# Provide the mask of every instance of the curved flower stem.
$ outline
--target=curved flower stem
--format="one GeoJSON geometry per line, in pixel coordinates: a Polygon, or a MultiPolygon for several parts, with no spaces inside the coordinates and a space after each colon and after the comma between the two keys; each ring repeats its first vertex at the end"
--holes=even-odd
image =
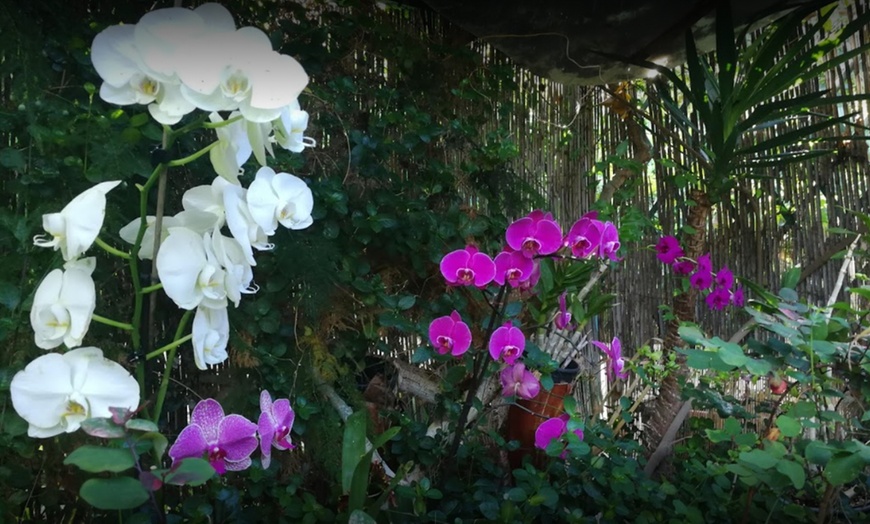
{"type": "MultiPolygon", "coordinates": [[[[449,456],[455,456],[458,451],[472,405],[488,367],[489,359],[488,353],[484,347],[477,355],[472,372],[472,377],[462,409],[460,413],[449,456]]],[[[507,305],[508,289],[509,285],[505,284],[498,293],[483,344],[487,344],[500,321],[504,316],[504,311],[507,305]]]]}
{"type": "Polygon", "coordinates": [[[163,289],[163,284],[159,282],[158,283],[148,286],[141,288],[140,293],[143,294],[147,294],[158,290],[163,289]]]}
{"type": "Polygon", "coordinates": [[[155,405],[153,419],[154,423],[159,423],[170,379],[173,364],[175,360],[176,350],[182,344],[192,339],[192,333],[181,338],[181,334],[185,331],[188,322],[193,311],[188,309],[183,315],[176,330],[173,342],[149,354],[146,358],[150,359],[166,351],[170,351],[167,356],[162,379],[155,405]]]}
{"type": "Polygon", "coordinates": [[[101,248],[108,253],[126,260],[130,260],[130,253],[120,250],[109,245],[100,238],[98,236],[95,240],[95,243],[101,248]]]}
{"type": "Polygon", "coordinates": [[[234,117],[229,119],[222,122],[206,122],[202,124],[202,127],[208,129],[216,129],[224,127],[241,120],[245,117],[241,115],[234,117]]]}
{"type": "Polygon", "coordinates": [[[183,158],[170,161],[167,165],[169,167],[177,167],[185,165],[199,158],[207,153],[220,143],[216,141],[203,148],[196,152],[188,156],[183,158]]]}
{"type": "Polygon", "coordinates": [[[102,324],[108,325],[114,327],[127,331],[133,331],[135,327],[131,324],[121,322],[104,317],[96,314],[92,314],[92,320],[102,324]]]}

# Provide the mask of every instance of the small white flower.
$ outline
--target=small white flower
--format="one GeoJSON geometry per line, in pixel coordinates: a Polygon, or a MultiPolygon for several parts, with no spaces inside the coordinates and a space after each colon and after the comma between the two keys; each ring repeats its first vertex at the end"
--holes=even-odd
{"type": "Polygon", "coordinates": [[[89,327],[95,307],[96,297],[95,286],[91,274],[95,265],[95,258],[91,257],[66,264],[66,270],[56,269],[50,272],[40,284],[36,291],[31,309],[30,320],[34,333],[35,344],[42,349],[51,349],[63,344],[70,348],[80,346],[89,327]]]}
{"type": "Polygon", "coordinates": [[[267,235],[274,234],[278,223],[290,229],[297,230],[306,228],[312,224],[313,197],[310,189],[304,181],[293,175],[285,173],[277,173],[269,167],[262,167],[258,172],[247,193],[247,200],[251,215],[256,222],[267,235]]]}
{"type": "MultiPolygon", "coordinates": [[[[209,152],[212,165],[217,174],[233,184],[239,184],[238,178],[243,172],[242,166],[250,157],[252,153],[252,146],[248,137],[246,123],[241,120],[215,129],[218,139],[218,144],[209,152]]],[[[212,123],[223,123],[223,119],[216,111],[208,115],[212,123]]],[[[235,112],[230,115],[230,119],[234,118],[240,114],[235,112]]]]}
{"type": "Polygon", "coordinates": [[[28,436],[38,438],[48,438],[64,432],[70,433],[79,429],[81,422],[88,418],[111,416],[110,407],[124,408],[132,410],[138,408],[140,396],[138,383],[122,366],[103,357],[102,351],[95,347],[82,347],[63,354],[49,353],[37,358],[15,375],[9,388],[14,409],[29,424],[28,436]]]}
{"type": "Polygon", "coordinates": [[[283,148],[291,152],[300,153],[307,147],[313,147],[317,145],[313,138],[303,136],[308,126],[309,114],[305,111],[301,110],[298,101],[294,101],[293,103],[283,108],[279,119],[274,122],[274,140],[283,148]]]}
{"type": "Polygon", "coordinates": [[[228,313],[226,307],[215,309],[200,305],[195,314],[192,327],[192,340],[195,362],[198,369],[203,370],[207,369],[207,365],[215,365],[224,362],[228,356],[226,350],[229,337],[229,328],[228,313]]]}
{"type": "Polygon", "coordinates": [[[43,214],[43,228],[51,237],[50,241],[43,235],[34,236],[34,244],[40,247],[50,247],[61,250],[64,260],[68,261],[76,259],[90,247],[98,236],[104,220],[106,204],[106,194],[118,185],[121,181],[111,181],[98,184],[75,197],[60,213],[43,214]]]}

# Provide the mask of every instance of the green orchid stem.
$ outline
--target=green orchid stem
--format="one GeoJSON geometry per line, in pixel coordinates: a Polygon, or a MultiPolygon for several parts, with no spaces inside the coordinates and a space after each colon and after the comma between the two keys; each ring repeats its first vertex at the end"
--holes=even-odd
{"type": "MultiPolygon", "coordinates": [[[[150,360],[167,352],[171,352],[178,347],[192,339],[192,333],[185,336],[161,347],[151,352],[146,355],[146,360],[150,360]]],[[[170,364],[167,364],[167,371],[170,366],[170,364]]]]}
{"type": "Polygon", "coordinates": [[[146,294],[163,289],[163,284],[159,282],[155,284],[149,286],[143,287],[140,291],[141,294],[146,294]]]}
{"type": "Polygon", "coordinates": [[[130,260],[131,256],[128,252],[122,251],[109,245],[100,238],[98,236],[95,240],[95,243],[101,248],[108,253],[126,260],[130,260]]]}
{"type": "Polygon", "coordinates": [[[241,115],[237,116],[221,122],[207,122],[202,124],[202,127],[208,129],[216,129],[220,128],[225,127],[243,119],[244,117],[241,115]]]}
{"type": "Polygon", "coordinates": [[[116,321],[96,314],[92,314],[92,320],[102,324],[108,325],[113,327],[127,331],[133,331],[135,326],[131,325],[133,324],[116,321]]]}
{"type": "Polygon", "coordinates": [[[199,158],[207,153],[219,144],[219,142],[214,142],[200,150],[188,156],[183,158],[170,161],[167,165],[169,167],[176,167],[183,166],[199,158]]]}
{"type": "MultiPolygon", "coordinates": [[[[455,456],[458,451],[472,405],[487,370],[490,356],[486,350],[481,350],[477,354],[472,373],[472,377],[464,404],[459,417],[451,448],[450,456],[455,456]]],[[[493,310],[484,340],[488,342],[498,325],[504,317],[504,312],[507,305],[508,286],[504,285],[500,289],[495,301],[493,310]]]]}
{"type": "MultiPolygon", "coordinates": [[[[158,354],[157,351],[168,350],[169,354],[167,355],[166,362],[157,398],[155,404],[153,420],[155,424],[159,424],[165,399],[168,389],[173,364],[175,360],[176,351],[179,346],[193,337],[191,333],[182,338],[181,335],[185,330],[193,312],[192,310],[187,310],[183,315],[177,327],[174,338],[176,341],[154,352],[158,354]]],[[[152,358],[153,353],[147,356],[146,358],[152,358]]]]}

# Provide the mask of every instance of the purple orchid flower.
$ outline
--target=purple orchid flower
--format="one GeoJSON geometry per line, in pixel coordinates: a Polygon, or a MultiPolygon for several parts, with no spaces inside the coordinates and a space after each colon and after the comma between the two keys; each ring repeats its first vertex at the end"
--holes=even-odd
{"type": "Polygon", "coordinates": [[[716,287],[713,291],[708,294],[705,300],[709,308],[715,310],[721,310],[728,306],[731,301],[731,293],[727,288],[721,287],[716,287]]]}
{"type": "MultiPolygon", "coordinates": [[[[539,425],[535,433],[535,447],[545,450],[553,440],[561,440],[568,432],[567,426],[570,418],[567,414],[562,414],[561,416],[548,419],[539,425]]],[[[584,437],[582,429],[576,429],[572,432],[582,441],[584,437]]],[[[567,450],[562,452],[560,458],[566,458],[567,450]]]]}
{"type": "Polygon", "coordinates": [[[507,283],[512,287],[516,288],[524,281],[529,279],[535,267],[535,262],[518,251],[503,251],[494,259],[495,269],[494,281],[501,286],[507,283]]]}
{"type": "Polygon", "coordinates": [[[723,266],[720,270],[715,276],[714,281],[718,287],[725,288],[726,290],[730,290],[734,283],[734,277],[733,273],[729,270],[727,266],[723,266]]]}
{"type": "Polygon", "coordinates": [[[607,369],[608,381],[613,381],[614,374],[619,379],[626,379],[628,375],[625,369],[625,363],[621,353],[621,341],[615,336],[609,344],[598,341],[592,341],[590,342],[604,352],[608,359],[608,365],[607,369]]]}
{"type": "Polygon", "coordinates": [[[429,338],[431,343],[438,353],[443,355],[449,353],[454,356],[459,356],[465,353],[470,347],[472,340],[472,335],[469,326],[463,322],[458,312],[454,310],[449,316],[445,316],[434,319],[430,324],[429,329],[429,338]]]}
{"type": "Polygon", "coordinates": [[[492,357],[495,360],[503,359],[509,365],[513,364],[522,353],[525,346],[525,337],[522,331],[507,321],[504,325],[495,330],[490,339],[489,344],[489,350],[492,357]]]}
{"type": "Polygon", "coordinates": [[[705,273],[712,273],[712,268],[711,255],[708,253],[698,258],[697,263],[697,271],[705,273]]]}
{"type": "Polygon", "coordinates": [[[676,260],[684,256],[684,252],[680,246],[678,240],[673,236],[663,236],[656,245],[655,249],[657,252],[657,257],[663,264],[674,264],[676,260]]]}
{"type": "Polygon", "coordinates": [[[560,311],[555,318],[554,323],[556,329],[564,330],[567,329],[574,329],[575,326],[571,323],[572,315],[570,311],[568,311],[566,301],[567,291],[565,291],[558,297],[560,311]]]}
{"type": "Polygon", "coordinates": [[[530,275],[528,279],[523,281],[519,282],[518,289],[522,291],[530,291],[536,286],[540,279],[541,275],[540,269],[540,265],[537,260],[533,260],[533,268],[530,275]]]}
{"type": "Polygon", "coordinates": [[[531,259],[538,255],[547,255],[555,252],[562,246],[562,236],[561,227],[552,219],[552,215],[543,213],[538,210],[528,216],[517,220],[508,226],[506,233],[507,244],[513,249],[520,252],[526,257],[531,259]]]}
{"type": "Polygon", "coordinates": [[[690,276],[690,285],[696,289],[701,290],[705,290],[712,286],[713,280],[713,274],[709,271],[703,271],[699,265],[697,271],[690,276]]]}
{"type": "Polygon", "coordinates": [[[226,416],[220,404],[215,399],[206,399],[199,402],[192,411],[190,424],[182,430],[168,452],[174,463],[182,458],[201,457],[207,454],[209,462],[219,475],[228,471],[238,471],[246,469],[251,465],[250,455],[257,448],[256,425],[241,415],[233,414],[226,416]]]}
{"type": "Polygon", "coordinates": [[[263,390],[260,396],[260,404],[261,414],[258,421],[262,468],[267,469],[270,465],[272,448],[283,450],[294,449],[290,434],[295,418],[295,414],[288,399],[278,399],[273,402],[268,390],[263,390]]]}
{"type": "Polygon", "coordinates": [[[614,224],[608,221],[604,223],[598,222],[595,226],[599,228],[600,234],[599,253],[599,257],[603,259],[608,258],[613,261],[620,261],[616,254],[620,247],[618,232],[614,224]]]}
{"type": "Polygon", "coordinates": [[[695,268],[695,264],[690,260],[680,260],[675,262],[672,266],[674,273],[678,275],[688,275],[692,273],[695,268]]]}
{"type": "Polygon", "coordinates": [[[745,303],[745,298],[744,291],[742,286],[738,286],[731,296],[731,302],[734,306],[739,307],[743,307],[745,303]]]}
{"type": "Polygon", "coordinates": [[[458,250],[449,253],[442,258],[440,265],[441,272],[449,284],[457,286],[474,285],[479,288],[485,287],[495,277],[495,265],[492,259],[487,255],[478,251],[475,246],[468,246],[464,249],[458,250]]]}
{"type": "Polygon", "coordinates": [[[500,374],[500,378],[503,389],[502,395],[506,397],[517,395],[520,398],[529,400],[537,396],[540,391],[540,383],[536,377],[529,371],[525,367],[524,363],[515,363],[515,364],[505,367],[500,374]]]}
{"type": "Polygon", "coordinates": [[[580,258],[585,258],[594,253],[598,250],[601,238],[601,230],[595,225],[601,223],[595,219],[598,213],[594,211],[586,214],[573,224],[564,240],[564,244],[570,247],[573,256],[580,258]]]}

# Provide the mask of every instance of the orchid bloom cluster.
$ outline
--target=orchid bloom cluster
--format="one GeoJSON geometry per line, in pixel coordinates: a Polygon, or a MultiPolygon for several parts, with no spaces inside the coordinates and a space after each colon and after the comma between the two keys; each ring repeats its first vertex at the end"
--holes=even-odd
{"type": "MultiPolygon", "coordinates": [[[[535,433],[535,447],[544,450],[554,441],[564,441],[568,433],[568,423],[570,419],[569,414],[563,414],[559,416],[551,418],[540,424],[535,433]]],[[[581,440],[583,440],[584,434],[582,429],[576,429],[572,432],[581,440]]],[[[568,450],[564,450],[559,457],[563,458],[566,456],[568,450]]]]}
{"type": "Polygon", "coordinates": [[[262,469],[267,469],[271,462],[272,449],[285,450],[294,449],[290,435],[295,418],[294,413],[288,399],[278,399],[274,401],[268,391],[264,390],[260,396],[261,413],[257,424],[238,414],[226,415],[220,403],[213,399],[202,400],[194,407],[189,425],[183,429],[170,449],[169,454],[174,463],[185,458],[206,458],[220,476],[227,471],[240,471],[249,468],[252,463],[250,456],[259,446],[261,453],[262,469]]]}
{"type": "Polygon", "coordinates": [[[741,285],[734,288],[735,281],[734,274],[724,265],[718,272],[713,273],[710,253],[702,255],[696,262],[686,258],[684,252],[676,238],[672,236],[663,236],[655,246],[658,259],[663,263],[671,266],[675,274],[689,277],[689,282],[692,287],[700,291],[708,291],[705,300],[710,309],[721,310],[730,305],[742,307],[745,301],[744,291],[741,285]]]}
{"type": "MultiPolygon", "coordinates": [[[[576,260],[596,259],[610,261],[618,261],[617,253],[620,247],[617,229],[613,223],[597,220],[597,212],[587,213],[574,223],[566,235],[550,213],[537,210],[511,223],[505,233],[506,247],[494,258],[472,246],[447,253],[440,262],[440,271],[449,286],[472,286],[483,290],[493,283],[508,290],[528,291],[535,287],[541,277],[539,259],[543,257],[576,260]]],[[[541,386],[539,378],[520,361],[526,345],[526,338],[522,330],[509,321],[492,331],[487,344],[490,356],[494,361],[504,363],[500,376],[503,396],[531,399],[540,394],[541,386]]],[[[439,354],[460,357],[470,349],[473,339],[471,330],[456,310],[449,315],[434,319],[429,326],[429,342],[439,354]]],[[[567,290],[559,298],[559,311],[553,320],[554,327],[560,330],[575,329],[567,303],[567,290]]],[[[617,346],[616,353],[604,351],[611,356],[617,376],[624,377],[624,364],[617,346]]]]}
{"type": "Polygon", "coordinates": [[[622,356],[621,343],[618,337],[614,337],[610,344],[598,341],[591,341],[591,343],[600,349],[605,355],[607,359],[607,369],[608,381],[613,382],[614,376],[619,379],[624,379],[628,378],[628,373],[625,367],[625,362],[622,356]]]}

